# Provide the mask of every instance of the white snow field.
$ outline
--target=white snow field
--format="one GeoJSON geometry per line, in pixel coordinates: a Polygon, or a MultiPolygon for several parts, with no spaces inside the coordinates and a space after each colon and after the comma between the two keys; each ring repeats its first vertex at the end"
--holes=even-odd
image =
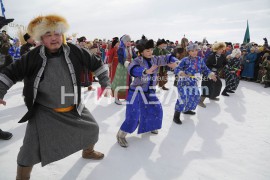
{"type": "MultiPolygon", "coordinates": [[[[30,178],[36,180],[150,180],[270,180],[270,88],[265,89],[262,85],[251,82],[241,81],[236,93],[228,97],[220,96],[220,102],[206,100],[207,109],[197,107],[195,116],[181,115],[183,125],[177,125],[172,121],[177,93],[172,80],[166,85],[171,90],[158,94],[162,103],[164,113],[163,126],[158,135],[148,133],[140,135],[135,132],[127,136],[129,148],[121,148],[116,141],[116,134],[125,117],[125,105],[116,105],[112,98],[102,98],[97,100],[96,91],[87,93],[89,96],[86,105],[96,119],[100,126],[100,138],[95,149],[106,154],[102,161],[87,160],[81,157],[81,151],[63,159],[43,167],[39,164],[35,165],[30,178]]],[[[21,124],[17,123],[26,111],[22,96],[23,83],[16,83],[9,91],[5,98],[7,106],[0,106],[0,129],[14,133],[12,139],[5,141],[0,139],[0,180],[14,180],[16,175],[16,159],[24,137],[26,123],[21,124]]],[[[98,87],[97,82],[93,86],[98,87]]]]}

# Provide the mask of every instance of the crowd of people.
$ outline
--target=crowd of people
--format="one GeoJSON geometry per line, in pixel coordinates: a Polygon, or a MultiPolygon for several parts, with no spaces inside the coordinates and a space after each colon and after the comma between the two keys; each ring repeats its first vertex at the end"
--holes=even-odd
{"type": "MultiPolygon", "coordinates": [[[[124,99],[126,103],[126,113],[125,118],[116,135],[119,145],[126,148],[129,146],[126,136],[138,129],[138,134],[150,132],[158,135],[158,130],[162,128],[163,110],[156,93],[174,88],[167,85],[169,70],[175,74],[174,85],[177,89],[178,95],[175,104],[175,109],[172,121],[179,125],[182,124],[181,114],[196,115],[195,109],[199,106],[207,108],[203,101],[207,98],[217,101],[220,94],[227,97],[237,90],[240,80],[252,81],[264,84],[265,89],[270,86],[270,49],[266,37],[263,45],[252,43],[245,44],[222,42],[208,43],[206,39],[201,42],[189,40],[184,36],[179,43],[161,38],[155,41],[143,35],[141,39],[133,41],[131,36],[126,34],[106,41],[97,38],[89,42],[85,36],[74,39],[64,35],[69,27],[65,18],[57,15],[50,15],[36,17],[29,23],[28,32],[24,34],[22,39],[9,37],[4,30],[0,36],[1,49],[0,70],[0,104],[5,105],[4,97],[10,87],[17,82],[23,80],[24,85],[23,94],[28,111],[19,122],[28,122],[24,140],[17,159],[17,179],[29,179],[33,166],[41,161],[42,166],[66,157],[82,149],[82,157],[88,159],[102,159],[104,154],[94,150],[94,146],[98,140],[99,128],[95,119],[82,103],[81,96],[81,87],[87,87],[89,91],[93,91],[92,82],[98,81],[105,96],[114,96],[116,105],[122,105],[124,99]],[[62,103],[63,88],[64,86],[64,94],[74,94],[68,97],[62,103]],[[222,91],[221,77],[225,79],[225,86],[222,91]],[[108,70],[103,64],[108,64],[108,70]],[[54,146],[54,151],[49,148],[54,146]]],[[[12,137],[11,133],[0,130],[0,138],[6,140],[12,137]]]]}

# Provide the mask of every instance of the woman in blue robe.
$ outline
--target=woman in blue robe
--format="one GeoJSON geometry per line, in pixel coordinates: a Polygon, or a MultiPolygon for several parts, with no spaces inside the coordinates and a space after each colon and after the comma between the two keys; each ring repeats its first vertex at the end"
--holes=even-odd
{"type": "Polygon", "coordinates": [[[138,128],[138,134],[149,132],[156,134],[158,134],[158,129],[160,129],[162,125],[163,112],[161,104],[156,95],[155,91],[155,87],[157,83],[157,75],[159,66],[168,66],[174,69],[177,65],[174,62],[178,60],[170,54],[166,55],[158,56],[152,56],[153,52],[154,44],[153,40],[149,40],[144,42],[137,45],[138,50],[141,55],[135,59],[130,64],[126,61],[125,66],[128,66],[128,72],[134,79],[129,88],[126,107],[126,116],[125,120],[122,124],[117,134],[117,140],[120,146],[125,147],[129,146],[125,138],[128,133],[132,133],[138,128]]]}
{"type": "Polygon", "coordinates": [[[254,70],[255,62],[257,58],[257,52],[256,54],[255,49],[253,46],[250,50],[250,52],[246,57],[246,59],[244,63],[244,69],[242,73],[242,77],[245,78],[250,81],[251,80],[254,78],[254,70]]]}
{"type": "Polygon", "coordinates": [[[182,120],[181,122],[180,117],[181,111],[185,114],[195,115],[194,114],[196,113],[192,111],[195,110],[197,106],[200,101],[200,91],[198,86],[198,82],[201,78],[201,74],[203,74],[210,79],[217,80],[215,74],[208,69],[202,58],[201,58],[197,56],[198,52],[198,45],[196,44],[190,43],[187,47],[187,51],[189,55],[189,56],[182,59],[179,65],[175,68],[174,72],[175,74],[179,74],[179,78],[177,87],[178,91],[178,98],[175,106],[175,110],[174,117],[173,121],[178,124],[182,124],[182,120]]]}

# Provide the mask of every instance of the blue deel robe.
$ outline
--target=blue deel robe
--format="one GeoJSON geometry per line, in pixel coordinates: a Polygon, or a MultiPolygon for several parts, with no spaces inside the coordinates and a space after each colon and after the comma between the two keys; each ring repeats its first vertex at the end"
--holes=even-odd
{"type": "Polygon", "coordinates": [[[255,53],[250,53],[246,56],[246,60],[249,60],[249,62],[246,62],[245,60],[244,65],[244,69],[242,73],[242,77],[253,78],[254,76],[254,70],[255,62],[257,58],[257,53],[253,52],[255,53]]]}
{"type": "Polygon", "coordinates": [[[133,133],[138,126],[138,134],[148,132],[159,129],[162,127],[163,110],[160,102],[155,93],[155,89],[157,77],[158,67],[153,74],[149,75],[143,75],[143,71],[150,68],[153,64],[161,66],[164,66],[171,62],[175,62],[175,58],[171,58],[171,54],[166,56],[155,56],[151,59],[147,59],[140,57],[136,58],[129,66],[129,74],[135,78],[129,89],[127,100],[126,111],[126,116],[125,120],[119,129],[128,133],[133,133]]]}
{"type": "Polygon", "coordinates": [[[175,111],[182,112],[190,111],[191,110],[195,110],[200,100],[200,93],[198,85],[198,79],[194,77],[196,73],[203,74],[208,77],[211,72],[207,67],[202,58],[198,57],[193,58],[189,56],[184,58],[183,58],[177,68],[174,69],[175,74],[179,74],[180,71],[186,72],[184,73],[188,75],[188,77],[179,77],[177,89],[178,89],[178,98],[175,107],[175,111]]]}

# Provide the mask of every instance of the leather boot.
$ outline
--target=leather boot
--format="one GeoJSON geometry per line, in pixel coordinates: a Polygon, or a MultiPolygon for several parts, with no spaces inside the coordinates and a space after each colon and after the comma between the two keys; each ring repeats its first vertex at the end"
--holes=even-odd
{"type": "Polygon", "coordinates": [[[0,139],[7,140],[8,140],[13,136],[12,133],[3,131],[0,129],[0,139]]]}
{"type": "Polygon", "coordinates": [[[16,180],[29,180],[30,178],[30,176],[33,166],[27,167],[23,167],[18,165],[17,167],[17,171],[16,180]]]}
{"type": "Polygon", "coordinates": [[[205,106],[204,101],[206,97],[202,97],[201,95],[200,100],[200,101],[198,105],[204,108],[206,108],[206,104],[205,106]]]}
{"type": "Polygon", "coordinates": [[[94,145],[90,145],[89,148],[82,151],[82,157],[86,159],[90,159],[99,160],[104,158],[104,154],[100,152],[94,150],[94,145]]]}
{"type": "Polygon", "coordinates": [[[127,134],[127,133],[121,130],[119,130],[116,137],[117,137],[117,141],[121,147],[126,147],[124,148],[128,147],[128,143],[125,138],[127,134]]]}
{"type": "Polygon", "coordinates": [[[182,124],[182,121],[180,119],[180,115],[181,113],[177,111],[176,112],[175,110],[174,115],[173,121],[177,124],[182,124]]]}

